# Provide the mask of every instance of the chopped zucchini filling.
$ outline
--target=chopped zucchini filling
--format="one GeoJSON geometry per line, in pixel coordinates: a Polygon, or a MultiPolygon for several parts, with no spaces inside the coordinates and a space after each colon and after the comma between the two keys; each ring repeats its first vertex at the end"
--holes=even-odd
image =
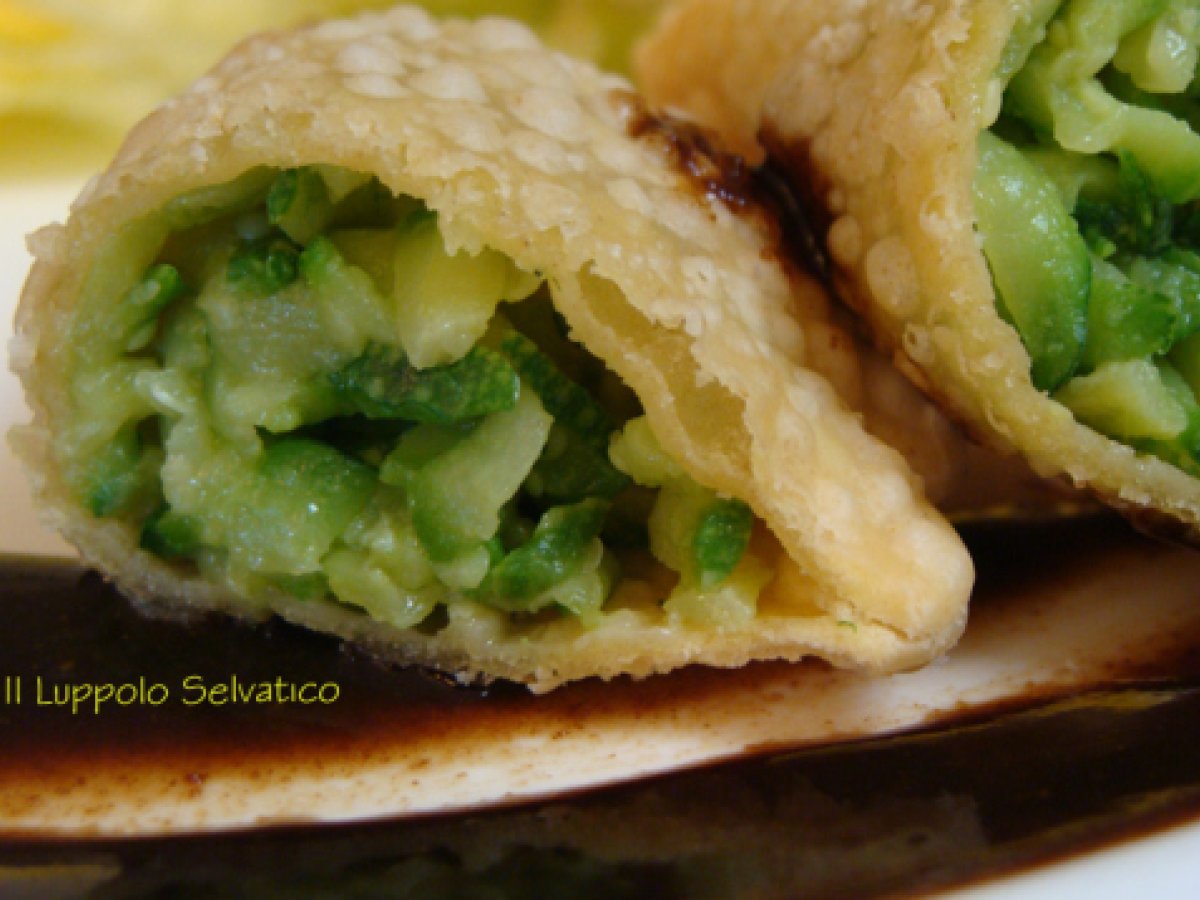
{"type": "Polygon", "coordinates": [[[1200,84],[1195,77],[1200,50],[1200,2],[1179,0],[1068,0],[1037,3],[1008,44],[999,76],[1008,80],[1000,120],[980,137],[974,192],[981,245],[992,273],[1000,314],[1015,328],[1030,355],[1032,383],[1066,406],[1081,423],[1195,474],[1200,474],[1200,219],[1200,84]]]}
{"type": "Polygon", "coordinates": [[[114,236],[87,281],[73,340],[71,439],[62,451],[69,482],[94,515],[122,519],[139,530],[141,548],[178,565],[189,565],[249,599],[266,602],[281,592],[304,601],[341,603],[397,627],[417,626],[443,605],[478,604],[515,617],[568,616],[592,626],[619,592],[623,560],[649,553],[678,577],[662,606],[678,620],[733,626],[751,617],[773,570],[750,549],[754,520],[748,506],[698,485],[659,448],[631,391],[568,336],[543,281],[495,251],[450,253],[433,214],[411,198],[395,197],[375,179],[325,165],[286,171],[253,170],[233,182],[188,194],[114,236]]]}

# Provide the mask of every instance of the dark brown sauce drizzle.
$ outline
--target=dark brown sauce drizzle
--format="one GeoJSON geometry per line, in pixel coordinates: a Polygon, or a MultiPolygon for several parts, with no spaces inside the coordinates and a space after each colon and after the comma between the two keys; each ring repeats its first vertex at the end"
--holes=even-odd
{"type": "Polygon", "coordinates": [[[688,179],[702,195],[722,203],[734,213],[753,217],[768,236],[768,244],[775,256],[786,266],[795,265],[815,277],[830,291],[834,287],[832,273],[823,244],[828,222],[823,223],[824,214],[815,197],[807,195],[805,179],[792,179],[785,161],[788,157],[769,154],[762,164],[752,167],[741,156],[721,150],[719,138],[712,132],[690,121],[664,113],[651,111],[634,94],[623,94],[618,98],[625,110],[627,130],[631,137],[652,142],[660,148],[670,163],[688,179]]]}
{"type": "Polygon", "coordinates": [[[741,157],[721,150],[714,134],[690,121],[664,113],[653,113],[634,93],[622,92],[615,98],[625,112],[627,133],[635,139],[645,140],[660,146],[671,164],[686,176],[704,195],[720,201],[736,213],[752,209],[759,201],[753,170],[741,157]]]}
{"type": "MultiPolygon", "coordinates": [[[[703,884],[706,896],[821,897],[895,895],[991,876],[1134,836],[1200,813],[1200,659],[1187,654],[1111,676],[1116,687],[1045,708],[973,710],[954,725],[923,733],[798,752],[764,752],[754,758],[550,801],[466,815],[344,826],[278,828],[244,833],[154,840],[0,841],[0,891],[28,867],[47,867],[67,878],[102,863],[107,869],[97,896],[227,895],[235,885],[250,896],[308,896],[359,888],[389,895],[464,896],[486,884],[511,897],[543,895],[550,887],[572,896],[693,896],[703,884]]],[[[258,764],[269,774],[280,760],[369,753],[373,746],[402,746],[423,736],[516,733],[525,722],[544,728],[687,703],[713,692],[754,685],[772,666],[753,666],[739,672],[689,671],[640,683],[578,684],[539,698],[509,684],[478,691],[458,688],[414,670],[387,669],[343,649],[331,640],[274,622],[260,629],[218,618],[186,626],[143,618],[97,578],[72,565],[9,559],[0,564],[0,600],[7,625],[0,634],[0,677],[17,672],[30,679],[116,681],[145,677],[173,684],[190,673],[216,683],[235,674],[247,680],[337,681],[342,698],[331,706],[130,707],[91,717],[24,704],[0,705],[0,808],[39,788],[41,773],[63,766],[101,767],[115,759],[176,766],[199,786],[216,759],[258,764]]],[[[1079,523],[975,528],[967,534],[985,586],[975,600],[986,609],[1019,599],[1022,585],[1055,577],[1052,571],[1132,540],[1125,527],[1107,517],[1079,523]]]]}

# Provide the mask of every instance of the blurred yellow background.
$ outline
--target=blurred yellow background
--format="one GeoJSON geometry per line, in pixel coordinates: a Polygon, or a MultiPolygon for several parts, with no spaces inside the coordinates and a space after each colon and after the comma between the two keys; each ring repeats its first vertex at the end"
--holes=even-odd
{"type": "MultiPolygon", "coordinates": [[[[197,3],[180,0],[0,0],[0,172],[7,175],[98,167],[114,151],[123,133],[156,104],[187,84],[215,62],[241,37],[261,29],[285,27],[309,20],[393,5],[391,0],[207,0],[197,3]]],[[[649,24],[663,0],[424,0],[419,4],[438,14],[474,16],[504,14],[526,21],[553,47],[591,59],[609,70],[626,71],[631,43],[649,24]]]]}

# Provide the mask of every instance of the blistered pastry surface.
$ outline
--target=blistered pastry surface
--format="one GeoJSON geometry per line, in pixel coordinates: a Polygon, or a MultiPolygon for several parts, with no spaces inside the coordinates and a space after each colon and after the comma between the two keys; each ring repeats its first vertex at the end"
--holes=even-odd
{"type": "Polygon", "coordinates": [[[960,0],[804,3],[756,0],[735,4],[682,0],[640,51],[640,73],[653,100],[687,107],[738,142],[752,142],[761,133],[788,150],[792,162],[815,189],[831,220],[827,243],[847,299],[857,307],[886,351],[900,356],[921,387],[999,448],[1017,448],[1044,477],[1065,475],[1077,485],[1090,488],[1145,526],[1195,540],[1200,539],[1200,482],[1156,458],[1147,457],[1076,422],[1067,409],[1032,387],[1028,357],[1016,332],[996,314],[994,288],[975,235],[971,190],[977,135],[997,117],[1003,87],[994,76],[1009,35],[1033,3],[1002,0],[960,0]],[[722,50],[717,33],[737,36],[722,50]]]}
{"type": "Polygon", "coordinates": [[[588,674],[646,674],[694,661],[736,666],[750,658],[818,654],[842,663],[886,669],[915,664],[944,649],[960,632],[971,579],[970,563],[955,534],[920,497],[911,474],[894,452],[866,435],[823,380],[798,367],[805,341],[788,309],[790,285],[765,249],[758,224],[698,195],[653,143],[629,137],[627,84],[542,48],[526,28],[501,20],[440,23],[414,8],[401,9],[249,40],[210,73],[135,129],[110,168],[84,191],[66,228],[43,231],[33,243],[38,260],[18,313],[17,361],[37,414],[34,426],[17,437],[52,516],[93,561],[138,594],[254,613],[235,599],[137,550],[127,527],[90,518],[70,500],[52,463],[51,434],[68,412],[65,341],[80,280],[113,229],[196,187],[225,182],[257,164],[285,167],[321,162],[373,173],[395,192],[419,197],[434,209],[451,244],[474,250],[486,244],[509,255],[524,268],[544,272],[575,334],[638,391],[661,443],[700,481],[748,500],[819,590],[804,599],[805,615],[760,616],[749,633],[688,632],[658,613],[629,624],[615,616],[597,630],[575,633],[567,622],[537,636],[511,626],[481,627],[479,615],[430,637],[382,629],[360,618],[279,598],[274,611],[376,645],[389,656],[438,662],[458,672],[509,676],[544,686],[588,674]]]}

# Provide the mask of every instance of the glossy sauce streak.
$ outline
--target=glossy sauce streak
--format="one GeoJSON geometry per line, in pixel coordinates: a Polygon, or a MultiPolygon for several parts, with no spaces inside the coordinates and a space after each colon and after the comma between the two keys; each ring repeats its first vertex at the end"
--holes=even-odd
{"type": "Polygon", "coordinates": [[[651,112],[634,94],[622,94],[619,99],[625,110],[627,130],[631,137],[657,144],[668,160],[703,195],[720,202],[736,214],[752,217],[767,236],[767,243],[773,254],[786,268],[795,265],[815,277],[828,289],[833,289],[833,279],[823,244],[824,228],[818,232],[812,223],[820,223],[820,207],[803,194],[805,182],[789,178],[787,170],[778,158],[770,156],[758,167],[751,166],[739,156],[722,150],[716,136],[697,124],[663,113],[651,112]]]}
{"type": "MultiPolygon", "coordinates": [[[[68,880],[95,878],[116,896],[158,895],[181,888],[212,890],[250,882],[264,894],[357,885],[437,896],[500,885],[523,897],[551,884],[576,896],[692,896],[703,885],[707,896],[796,896],[862,896],[955,883],[1075,852],[1194,814],[1200,802],[1200,670],[1194,634],[1170,655],[1095,676],[1115,688],[1023,712],[1044,696],[1018,697],[990,711],[970,710],[956,725],[918,734],[789,753],[765,751],[751,759],[507,810],[369,825],[284,828],[234,835],[129,841],[0,841],[0,887],[30,871],[68,880]]],[[[7,625],[0,633],[0,677],[20,672],[27,693],[39,675],[46,683],[158,681],[177,688],[182,679],[337,683],[341,698],[331,705],[134,705],[93,715],[34,705],[31,695],[0,707],[0,819],[46,791],[63,790],[108,766],[174,772],[179,791],[202,790],[207,771],[223,765],[257,769],[268,779],[299,765],[349,764],[398,747],[452,747],[670,710],[722,694],[747,696],[786,672],[820,679],[825,667],[752,666],[738,672],[690,670],[641,682],[581,683],[538,698],[513,685],[460,689],[419,671],[389,669],[341,648],[337,642],[277,623],[258,628],[217,618],[184,625],[144,618],[97,578],[70,565],[8,559],[0,568],[0,598],[7,625]]],[[[1132,540],[1122,526],[1102,519],[1065,526],[979,528],[968,534],[983,585],[974,600],[982,617],[999,613],[1028,587],[1132,540]]]]}
{"type": "Polygon", "coordinates": [[[633,138],[655,143],[664,151],[669,162],[694,184],[703,194],[718,200],[737,213],[754,207],[759,201],[752,168],[740,157],[719,149],[717,138],[707,130],[689,121],[663,113],[651,112],[636,94],[620,91],[614,99],[623,109],[628,134],[633,138]]]}

